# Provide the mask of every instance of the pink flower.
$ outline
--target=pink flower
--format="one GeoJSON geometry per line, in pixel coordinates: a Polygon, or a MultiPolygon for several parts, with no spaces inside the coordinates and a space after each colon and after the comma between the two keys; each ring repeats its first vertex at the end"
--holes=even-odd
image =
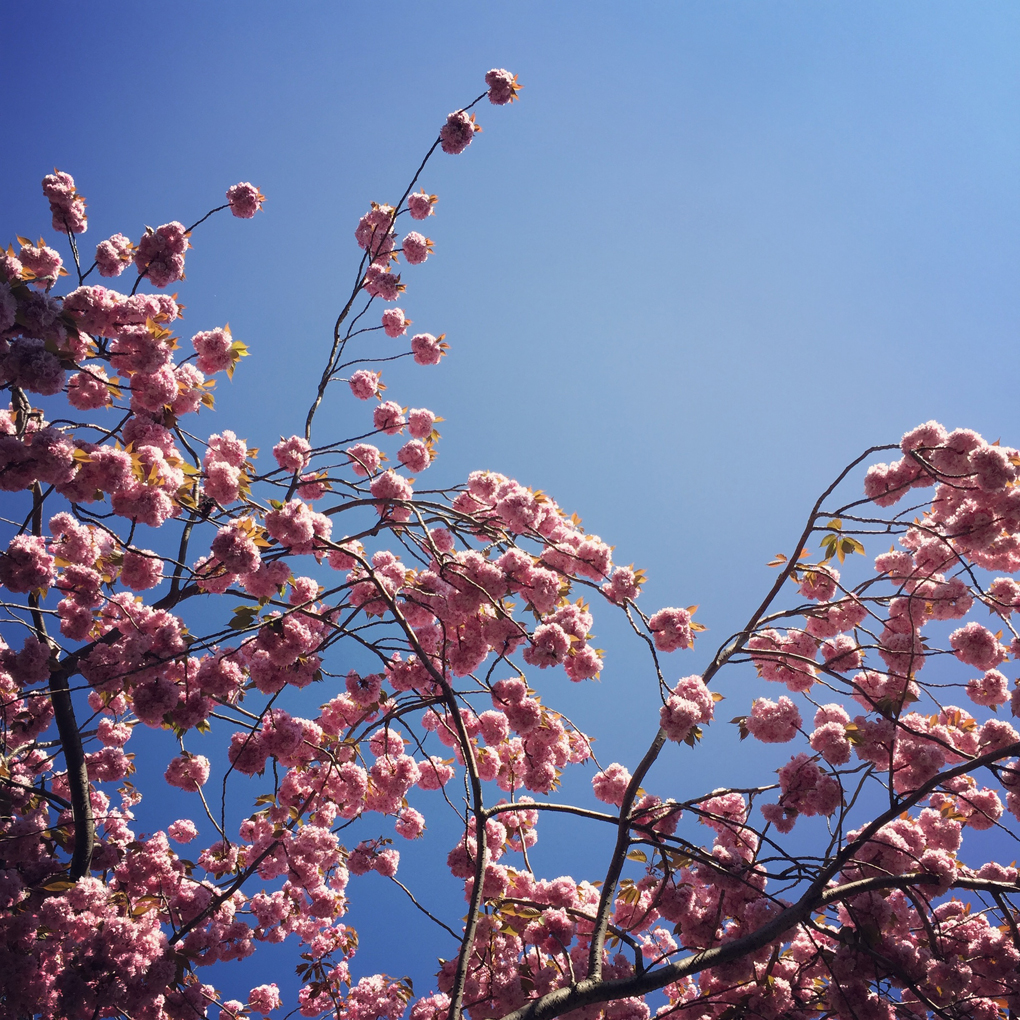
{"type": "Polygon", "coordinates": [[[60,272],[62,265],[62,259],[57,251],[41,244],[39,246],[27,245],[22,245],[18,258],[24,269],[28,271],[37,286],[44,286],[55,281],[60,272]]]}
{"type": "Polygon", "coordinates": [[[628,600],[636,599],[640,593],[640,587],[644,580],[643,575],[629,567],[616,567],[610,579],[601,586],[601,590],[610,601],[618,605],[622,605],[628,600]]]}
{"type": "Polygon", "coordinates": [[[432,455],[428,447],[421,441],[417,439],[411,439],[398,452],[398,459],[408,470],[416,474],[428,468],[432,459],[432,455]]]}
{"type": "Polygon", "coordinates": [[[986,672],[983,677],[970,680],[967,685],[967,694],[975,704],[986,706],[995,706],[1003,704],[1009,699],[1008,680],[1000,671],[992,669],[986,672]]]}
{"type": "Polygon", "coordinates": [[[210,770],[210,761],[203,755],[193,755],[185,752],[171,760],[164,774],[167,783],[188,792],[195,792],[208,781],[210,770]]]}
{"type": "Polygon", "coordinates": [[[961,661],[982,670],[991,670],[1007,658],[1008,653],[991,632],[976,622],[972,622],[952,632],[949,639],[957,658],[961,661]]]}
{"type": "Polygon", "coordinates": [[[514,102],[521,87],[518,83],[516,76],[504,69],[493,69],[485,74],[485,82],[489,86],[488,97],[491,104],[498,105],[503,105],[514,102]]]}
{"type": "Polygon", "coordinates": [[[579,647],[572,648],[571,653],[564,662],[564,668],[571,682],[578,682],[598,676],[604,665],[603,660],[591,646],[583,645],[579,647]]]}
{"type": "Polygon", "coordinates": [[[147,590],[158,585],[162,579],[163,569],[163,560],[151,550],[129,550],[125,552],[120,577],[121,583],[135,591],[147,590]]]}
{"type": "Polygon", "coordinates": [[[482,129],[475,122],[474,115],[469,115],[465,110],[460,110],[448,115],[447,121],[440,131],[440,140],[443,151],[449,154],[459,154],[464,151],[471,142],[474,134],[482,129]]]}
{"type": "Polygon", "coordinates": [[[278,987],[275,983],[258,985],[249,992],[248,1005],[255,1011],[265,1016],[274,1010],[281,1008],[282,1003],[278,987]]]}
{"type": "Polygon", "coordinates": [[[680,679],[660,712],[660,724],[668,739],[680,742],[685,741],[697,725],[711,720],[714,715],[714,699],[700,676],[693,675],[680,679]]]}
{"type": "Polygon", "coordinates": [[[417,232],[409,232],[402,241],[402,250],[405,258],[410,265],[422,264],[432,252],[432,241],[417,232]]]}
{"type": "Polygon", "coordinates": [[[301,476],[301,483],[296,492],[301,499],[310,502],[321,498],[332,488],[325,474],[308,473],[301,476]]]}
{"type": "Polygon", "coordinates": [[[410,214],[415,220],[422,220],[435,213],[433,207],[438,197],[434,195],[429,195],[422,191],[409,195],[407,201],[410,214]]]}
{"type": "Polygon", "coordinates": [[[400,433],[406,424],[406,420],[403,415],[403,410],[400,405],[393,401],[385,401],[375,408],[373,414],[373,422],[376,429],[391,435],[400,433]]]}
{"type": "Polygon", "coordinates": [[[411,348],[416,363],[422,365],[437,365],[449,346],[443,342],[443,335],[437,338],[428,333],[413,335],[411,342],[411,348]]]}
{"type": "Polygon", "coordinates": [[[235,217],[244,218],[251,218],[262,208],[264,197],[257,187],[248,182],[241,182],[234,185],[227,190],[226,195],[232,213],[235,217]]]}
{"type": "Polygon", "coordinates": [[[679,649],[685,649],[691,647],[693,640],[690,611],[680,608],[665,608],[654,614],[649,621],[649,627],[652,633],[656,649],[667,652],[679,649]]]}
{"type": "Polygon", "coordinates": [[[596,798],[605,803],[617,806],[622,806],[624,796],[632,777],[626,768],[618,763],[614,763],[595,775],[591,781],[596,798]]]}
{"type": "Polygon", "coordinates": [[[207,469],[210,463],[224,462],[235,468],[241,468],[248,456],[246,442],[237,438],[234,432],[230,430],[225,430],[221,433],[211,435],[208,442],[208,450],[203,461],[204,465],[207,469]]]}
{"type": "Polygon", "coordinates": [[[822,655],[829,669],[842,673],[859,668],[863,660],[863,654],[856,641],[848,635],[843,634],[824,642],[821,646],[822,655]]]}
{"type": "Polygon", "coordinates": [[[170,838],[179,843],[185,844],[191,841],[197,837],[198,831],[193,821],[186,819],[172,822],[167,828],[167,833],[170,838]]]}
{"type": "Polygon", "coordinates": [[[836,593],[840,575],[838,571],[830,567],[805,568],[799,588],[802,595],[809,599],[822,602],[829,602],[836,593]]]}
{"type": "Polygon", "coordinates": [[[53,229],[62,232],[69,231],[75,234],[85,233],[87,229],[87,217],[85,213],[85,200],[75,189],[74,181],[70,174],[55,170],[54,174],[46,175],[42,182],[42,189],[45,196],[49,201],[53,229]]]}
{"type": "Polygon", "coordinates": [[[55,576],[55,560],[46,550],[43,537],[28,535],[19,535],[11,540],[5,553],[0,554],[0,581],[10,592],[25,593],[48,587],[53,583],[55,576]]]}
{"type": "Polygon", "coordinates": [[[299,500],[292,500],[279,509],[274,509],[265,515],[266,531],[282,545],[296,555],[308,555],[324,547],[317,543],[321,540],[328,541],[332,527],[332,522],[329,517],[314,511],[306,504],[299,500]]]}
{"type": "Polygon", "coordinates": [[[353,468],[355,475],[366,477],[375,473],[380,466],[382,455],[378,448],[370,444],[361,443],[348,448],[346,452],[353,468]]]}
{"type": "Polygon", "coordinates": [[[403,310],[399,308],[392,308],[384,311],[382,317],[382,325],[387,335],[394,338],[403,334],[406,332],[406,328],[412,321],[408,319],[405,319],[403,310]]]}
{"type": "Polygon", "coordinates": [[[374,263],[369,266],[363,284],[365,290],[373,297],[378,297],[385,301],[395,301],[406,288],[401,282],[399,274],[392,273],[389,269],[374,263]]]}
{"type": "Polygon", "coordinates": [[[180,279],[183,275],[184,267],[184,254],[189,245],[185,227],[179,222],[175,221],[161,226],[154,231],[150,229],[142,236],[135,252],[134,261],[139,273],[145,276],[154,286],[161,288],[180,279]]]}
{"type": "Polygon", "coordinates": [[[421,813],[410,807],[405,807],[398,814],[395,826],[395,830],[406,839],[416,839],[420,837],[425,828],[425,820],[421,813]]]}
{"type": "Polygon", "coordinates": [[[101,276],[106,277],[118,277],[132,261],[134,246],[125,235],[117,233],[97,245],[95,260],[101,276]]]}
{"type": "Polygon", "coordinates": [[[303,470],[308,464],[310,459],[311,445],[302,437],[294,435],[287,439],[283,439],[273,447],[273,454],[279,466],[289,472],[297,472],[303,470]]]}
{"type": "Polygon", "coordinates": [[[22,337],[10,341],[6,357],[0,358],[0,381],[19,385],[32,392],[45,396],[52,396],[63,390],[65,373],[58,357],[46,349],[45,342],[41,339],[22,337]]]}
{"type": "Polygon", "coordinates": [[[249,530],[246,526],[247,522],[235,521],[219,529],[211,545],[211,552],[231,573],[249,573],[255,571],[260,563],[260,554],[249,530]]]}
{"type": "MultiPolygon", "coordinates": [[[[374,498],[382,500],[410,500],[413,493],[411,484],[392,470],[388,470],[376,478],[371,484],[370,489],[374,498]]],[[[380,506],[380,513],[384,508],[380,506]]]]}
{"type": "Polygon", "coordinates": [[[751,713],[746,722],[748,731],[759,740],[768,743],[788,742],[795,736],[801,724],[800,714],[793,702],[785,696],[780,696],[778,703],[762,698],[756,699],[753,704],[751,713]]]}
{"type": "Polygon", "coordinates": [[[394,210],[391,206],[372,203],[372,209],[361,218],[355,232],[355,238],[360,247],[369,251],[374,261],[378,259],[384,262],[389,261],[389,254],[393,251],[395,238],[392,229],[394,210]]]}
{"type": "Polygon", "coordinates": [[[234,342],[228,326],[223,328],[199,332],[192,339],[192,346],[199,355],[197,365],[202,372],[210,374],[230,368],[236,361],[232,346],[234,342]]]}
{"type": "Polygon", "coordinates": [[[367,400],[379,393],[381,373],[364,370],[358,370],[352,374],[349,380],[350,389],[356,398],[363,400],[367,400]]]}

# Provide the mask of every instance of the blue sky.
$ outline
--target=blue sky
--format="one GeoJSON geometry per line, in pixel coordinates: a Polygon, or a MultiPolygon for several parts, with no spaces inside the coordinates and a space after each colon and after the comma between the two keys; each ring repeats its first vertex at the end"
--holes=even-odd
{"type": "MultiPolygon", "coordinates": [[[[407,313],[417,329],[446,333],[453,351],[439,369],[387,369],[388,397],[444,415],[440,453],[429,482],[457,483],[473,468],[496,469],[546,491],[650,575],[643,608],[698,603],[709,634],[669,667],[680,675],[703,667],[722,638],[742,623],[771,581],[765,561],[791,544],[816,493],[857,453],[931,417],[1016,444],[1015,356],[1020,305],[1020,11],[1013,3],[873,2],[558,3],[218,4],[53,3],[9,8],[0,47],[11,75],[2,114],[6,155],[0,166],[0,241],[51,233],[38,181],[55,166],[72,173],[89,202],[89,242],[174,219],[197,220],[238,179],[256,182],[269,201],[254,222],[218,218],[197,231],[181,291],[190,330],[229,324],[253,352],[230,385],[222,383],[206,432],[229,427],[263,448],[298,429],[357,258],[352,229],[370,201],[395,200],[447,114],[478,94],[490,66],[514,70],[526,87],[513,108],[479,107],[484,132],[462,157],[437,157],[421,182],[441,199],[428,229],[437,251],[425,266],[405,271],[407,313]]],[[[605,760],[632,761],[654,729],[654,685],[627,648],[622,628],[602,614],[595,629],[609,656],[601,683],[561,694],[605,760]]],[[[718,725],[707,744],[684,762],[708,787],[735,778],[733,729],[718,725]]],[[[371,949],[373,920],[364,919],[362,965],[427,980],[438,945],[399,958],[371,949]]],[[[365,406],[337,398],[323,411],[320,434],[353,432],[365,406]]],[[[743,677],[725,690],[736,715],[751,689],[743,677]]],[[[549,846],[544,864],[553,876],[570,867],[568,855],[549,846]]],[[[389,893],[371,876],[376,916],[386,916],[389,893]]]]}

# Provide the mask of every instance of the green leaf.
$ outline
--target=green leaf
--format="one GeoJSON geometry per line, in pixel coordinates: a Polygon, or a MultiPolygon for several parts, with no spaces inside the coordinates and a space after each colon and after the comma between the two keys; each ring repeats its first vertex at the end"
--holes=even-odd
{"type": "Polygon", "coordinates": [[[258,619],[258,607],[243,605],[235,608],[233,617],[229,622],[229,627],[234,630],[239,631],[245,630],[251,628],[258,619]]]}

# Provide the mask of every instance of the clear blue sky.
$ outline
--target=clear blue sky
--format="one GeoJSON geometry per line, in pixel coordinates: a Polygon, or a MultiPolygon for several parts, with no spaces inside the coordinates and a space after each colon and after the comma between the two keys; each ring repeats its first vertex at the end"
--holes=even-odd
{"type": "MultiPolygon", "coordinates": [[[[1020,9],[1013,3],[880,2],[468,3],[56,3],[8,5],[0,47],[8,71],[0,175],[0,241],[51,232],[38,180],[55,166],[72,173],[91,204],[88,241],[206,212],[235,180],[253,180],[268,196],[266,211],[250,224],[220,218],[197,232],[181,290],[190,329],[229,324],[252,351],[205,429],[231,428],[263,447],[298,429],[335,312],[355,269],[354,225],[371,200],[395,200],[446,114],[480,93],[487,68],[509,67],[525,84],[520,105],[478,109],[484,132],[463,156],[438,158],[422,180],[441,200],[429,228],[437,253],[423,268],[406,271],[406,311],[417,329],[446,333],[453,351],[441,368],[388,370],[389,395],[447,418],[432,481],[458,482],[473,468],[495,468],[546,491],[650,575],[644,608],[697,603],[710,632],[670,670],[693,673],[759,600],[771,578],[764,561],[791,544],[814,494],[857,452],[932,417],[1017,444],[1016,359],[1020,296],[1020,9]]],[[[600,757],[630,762],[654,729],[654,688],[603,613],[595,629],[609,656],[601,684],[569,692],[576,721],[598,737],[600,757]]],[[[439,943],[394,956],[371,948],[374,922],[366,916],[356,972],[412,973],[424,991],[439,943]]],[[[702,768],[706,787],[733,778],[734,729],[720,724],[684,768],[702,768]]],[[[330,404],[320,427],[348,434],[359,408],[345,399],[330,404]]],[[[570,865],[546,841],[544,865],[554,877],[570,865]]],[[[727,693],[736,715],[749,688],[737,683],[727,693]]],[[[386,914],[388,892],[365,881],[386,914]]]]}

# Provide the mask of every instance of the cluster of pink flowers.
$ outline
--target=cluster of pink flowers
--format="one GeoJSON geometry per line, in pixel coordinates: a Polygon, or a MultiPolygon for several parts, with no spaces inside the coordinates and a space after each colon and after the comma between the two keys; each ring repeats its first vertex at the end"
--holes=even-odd
{"type": "Polygon", "coordinates": [[[184,227],[180,222],[175,221],[164,225],[154,230],[149,229],[140,239],[134,257],[134,261],[139,273],[145,276],[154,286],[162,288],[180,279],[184,271],[184,254],[189,246],[188,235],[184,227]]]}
{"type": "Polygon", "coordinates": [[[42,182],[42,190],[49,202],[53,229],[62,233],[69,231],[74,234],[81,234],[87,231],[87,217],[85,211],[86,201],[76,190],[74,181],[70,174],[55,170],[53,174],[45,176],[42,182]]]}
{"type": "Polygon", "coordinates": [[[252,218],[262,207],[265,197],[258,188],[248,182],[241,182],[232,186],[227,190],[226,195],[232,214],[239,218],[252,218]]]}

